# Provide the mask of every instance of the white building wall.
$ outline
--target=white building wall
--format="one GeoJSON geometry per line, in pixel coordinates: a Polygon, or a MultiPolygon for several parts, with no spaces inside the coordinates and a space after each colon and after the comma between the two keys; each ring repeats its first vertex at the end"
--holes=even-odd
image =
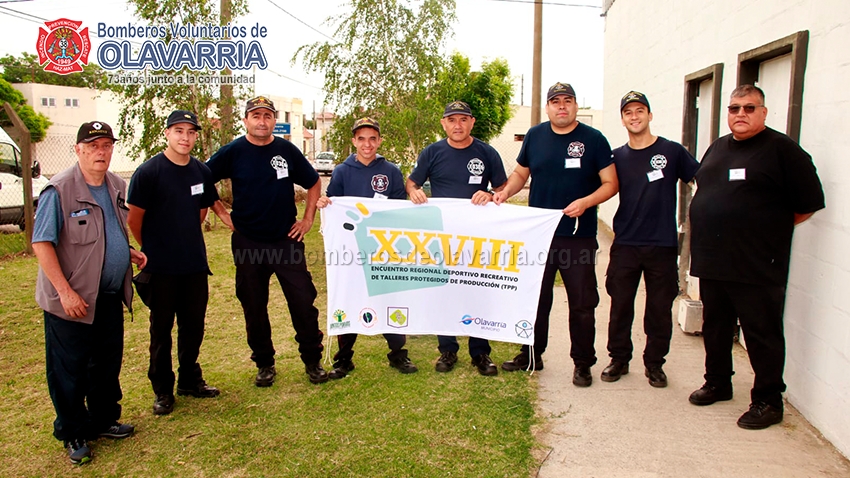
{"type": "MultiPolygon", "coordinates": [[[[850,0],[757,0],[742,2],[735,0],[615,0],[606,15],[604,110],[617,113],[621,96],[633,88],[647,94],[653,110],[652,132],[674,140],[681,140],[685,76],[716,63],[724,63],[721,106],[725,106],[736,83],[738,54],[806,29],[809,33],[808,57],[805,75],[800,143],[812,156],[825,189],[827,207],[795,230],[785,318],[788,353],[785,377],[788,386],[787,399],[843,453],[850,456],[850,274],[850,170],[846,156],[850,146],[847,111],[850,106],[850,31],[850,0]]],[[[786,57],[762,65],[771,124],[784,132],[784,113],[787,109],[787,86],[777,84],[788,67],[786,57]]],[[[614,147],[628,139],[617,114],[607,114],[602,129],[614,147]]],[[[600,216],[610,224],[617,202],[603,205],[600,216]]],[[[721,115],[720,135],[729,133],[725,113],[721,115]]]]}

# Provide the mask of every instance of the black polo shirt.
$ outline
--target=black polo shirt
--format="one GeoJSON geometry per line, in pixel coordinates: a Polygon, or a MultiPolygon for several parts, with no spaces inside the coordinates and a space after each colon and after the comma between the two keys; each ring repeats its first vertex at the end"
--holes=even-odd
{"type": "MultiPolygon", "coordinates": [[[[611,148],[606,138],[597,130],[579,122],[574,130],[566,134],[554,133],[548,120],[529,129],[524,140],[517,160],[518,164],[530,169],[531,181],[529,196],[529,206],[550,209],[564,209],[575,200],[591,194],[601,186],[599,171],[613,163],[611,148]]],[[[577,232],[573,234],[576,219],[563,215],[554,236],[597,237],[597,207],[589,207],[579,218],[579,226],[577,232]]]]}
{"type": "Polygon", "coordinates": [[[685,182],[690,182],[700,165],[683,146],[658,136],[656,141],[648,147],[638,150],[631,148],[628,143],[614,150],[613,155],[619,182],[619,205],[613,220],[613,227],[615,234],[614,242],[622,245],[676,247],[678,243],[676,218],[677,208],[677,186],[680,179],[685,182]]]}
{"type": "Polygon", "coordinates": [[[692,275],[702,278],[740,282],[761,285],[786,285],[788,274],[795,213],[800,214],[812,213],[825,207],[823,189],[810,155],[786,135],[768,128],[755,136],[743,141],[734,140],[731,134],[716,140],[706,152],[696,176],[697,190],[690,207],[691,227],[692,275]]]}
{"type": "Polygon", "coordinates": [[[296,207],[294,199],[294,184],[310,189],[319,179],[318,173],[298,149],[290,142],[275,136],[273,142],[262,146],[253,145],[243,136],[219,149],[206,163],[212,172],[214,181],[230,178],[232,182],[233,196],[232,222],[238,232],[255,241],[274,242],[285,238],[296,220],[296,207]]]}
{"type": "Polygon", "coordinates": [[[473,137],[472,145],[462,149],[457,149],[449,145],[447,140],[443,139],[428,146],[420,153],[417,164],[408,178],[420,186],[430,179],[432,197],[459,198],[470,198],[478,191],[486,191],[489,187],[498,188],[506,182],[507,178],[500,155],[493,147],[473,137]]]}
{"type": "Polygon", "coordinates": [[[142,222],[142,251],[148,256],[148,262],[144,270],[151,273],[170,274],[192,274],[208,271],[208,264],[200,218],[200,210],[212,206],[219,198],[210,170],[205,164],[194,158],[186,165],[176,165],[161,152],[138,167],[131,178],[128,195],[128,203],[145,211],[142,222]]]}

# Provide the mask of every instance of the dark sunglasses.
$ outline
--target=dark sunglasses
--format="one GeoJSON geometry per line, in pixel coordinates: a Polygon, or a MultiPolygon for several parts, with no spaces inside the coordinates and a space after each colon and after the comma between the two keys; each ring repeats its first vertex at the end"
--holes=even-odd
{"type": "Polygon", "coordinates": [[[746,114],[751,114],[755,112],[756,108],[763,106],[761,105],[755,105],[749,104],[744,106],[738,105],[731,105],[727,107],[730,114],[738,114],[742,107],[746,114]]]}

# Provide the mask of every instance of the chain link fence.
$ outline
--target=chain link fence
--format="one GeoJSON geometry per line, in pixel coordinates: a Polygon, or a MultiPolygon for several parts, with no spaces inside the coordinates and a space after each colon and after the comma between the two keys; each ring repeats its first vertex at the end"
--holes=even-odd
{"type": "MultiPolygon", "coordinates": [[[[37,206],[38,195],[47,184],[50,177],[75,164],[78,159],[73,149],[77,138],[73,135],[48,135],[40,142],[31,145],[33,163],[31,191],[26,191],[23,182],[22,162],[21,153],[10,144],[0,141],[0,257],[25,251],[26,243],[25,234],[24,199],[27,193],[31,194],[37,206]]],[[[136,167],[141,163],[126,156],[126,149],[119,142],[114,149],[110,170],[128,181],[136,167]]]]}

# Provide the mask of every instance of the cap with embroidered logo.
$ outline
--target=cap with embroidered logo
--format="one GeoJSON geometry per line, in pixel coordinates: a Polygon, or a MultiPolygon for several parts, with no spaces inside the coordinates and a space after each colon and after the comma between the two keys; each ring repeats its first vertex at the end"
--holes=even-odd
{"type": "Polygon", "coordinates": [[[562,95],[570,96],[574,98],[577,96],[573,88],[570,84],[566,83],[557,82],[549,88],[547,95],[547,102],[556,97],[562,95]]]}
{"type": "Polygon", "coordinates": [[[636,102],[640,103],[646,106],[648,112],[650,112],[650,106],[647,97],[642,93],[635,91],[631,91],[623,96],[621,100],[620,107],[621,112],[629,103],[636,102]]]}
{"type": "Polygon", "coordinates": [[[369,117],[365,117],[359,119],[354,122],[352,129],[352,133],[354,133],[359,129],[363,127],[369,127],[375,129],[380,135],[380,128],[379,123],[375,120],[369,117]]]}
{"type": "Polygon", "coordinates": [[[444,118],[449,116],[458,114],[463,115],[472,116],[471,108],[467,103],[460,101],[455,101],[448,104],[445,108],[444,114],[443,116],[444,118]]]}
{"type": "Polygon", "coordinates": [[[247,101],[245,111],[245,115],[254,110],[261,108],[265,108],[270,110],[275,113],[278,111],[275,108],[274,103],[268,98],[264,96],[258,96],[247,101]]]}
{"type": "Polygon", "coordinates": [[[88,143],[100,138],[108,138],[114,141],[118,139],[114,136],[112,128],[106,123],[98,121],[93,121],[91,122],[83,123],[78,131],[77,138],[77,144],[82,143],[88,143]]]}
{"type": "Polygon", "coordinates": [[[197,116],[193,113],[187,110],[175,110],[168,116],[167,121],[166,128],[169,128],[177,124],[186,123],[190,124],[194,126],[196,130],[200,131],[202,129],[198,122],[197,116]]]}

